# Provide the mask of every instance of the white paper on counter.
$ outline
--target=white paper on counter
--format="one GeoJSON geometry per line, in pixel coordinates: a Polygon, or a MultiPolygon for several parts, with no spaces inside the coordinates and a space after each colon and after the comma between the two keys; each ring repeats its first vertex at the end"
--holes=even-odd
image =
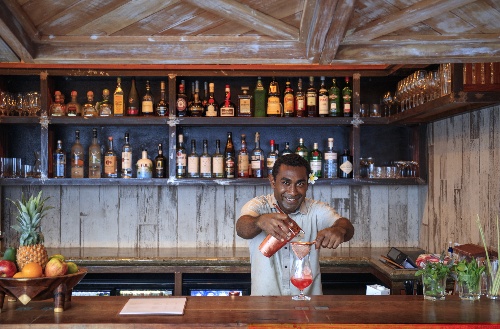
{"type": "Polygon", "coordinates": [[[125,305],[119,314],[122,315],[147,315],[151,314],[160,315],[183,315],[187,298],[178,298],[168,297],[166,298],[131,298],[125,305]]]}

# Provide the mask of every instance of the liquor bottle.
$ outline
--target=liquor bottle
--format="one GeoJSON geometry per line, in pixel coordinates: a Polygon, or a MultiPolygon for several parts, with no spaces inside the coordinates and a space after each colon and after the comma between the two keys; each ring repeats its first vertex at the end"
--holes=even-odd
{"type": "Polygon", "coordinates": [[[107,149],[104,156],[104,177],[109,178],[117,178],[118,176],[117,154],[116,153],[113,148],[113,137],[109,135],[108,140],[108,144],[107,149]]]}
{"type": "Polygon", "coordinates": [[[65,178],[66,174],[65,175],[66,169],[66,155],[63,149],[62,148],[62,141],[58,139],[57,143],[57,147],[54,153],[53,158],[53,174],[54,178],[65,178]]]}
{"type": "Polygon", "coordinates": [[[328,103],[328,90],[326,89],[325,82],[325,77],[321,75],[320,79],[321,83],[320,84],[320,88],[318,92],[318,113],[320,117],[324,117],[328,116],[329,112],[328,103]]]}
{"type": "Polygon", "coordinates": [[[129,133],[125,133],[125,142],[122,148],[122,160],[121,177],[124,178],[132,178],[133,176],[132,161],[132,146],[130,145],[129,138],[129,133]]]}
{"type": "Polygon", "coordinates": [[[254,116],[253,115],[254,110],[253,107],[253,96],[248,94],[249,88],[248,86],[243,86],[242,85],[241,90],[242,93],[238,95],[238,97],[237,116],[246,117],[254,116]]]}
{"type": "Polygon", "coordinates": [[[328,138],[328,146],[323,155],[324,159],[323,166],[323,177],[326,178],[337,178],[337,153],[333,150],[334,142],[334,138],[328,138]]]}
{"type": "Polygon", "coordinates": [[[290,149],[289,142],[285,142],[285,146],[283,150],[280,154],[280,156],[287,155],[287,154],[291,154],[294,152],[290,149]]]}
{"type": "Polygon", "coordinates": [[[165,178],[166,176],[166,172],[167,162],[165,157],[163,154],[162,143],[158,143],[158,153],[154,160],[154,164],[155,176],[157,178],[165,178]]]}
{"type": "Polygon", "coordinates": [[[295,154],[297,154],[301,156],[308,161],[309,161],[309,153],[307,148],[304,144],[304,142],[303,138],[299,138],[299,144],[296,149],[295,152],[295,154]]]}
{"type": "Polygon", "coordinates": [[[353,170],[352,157],[350,154],[348,149],[345,149],[343,154],[340,156],[338,169],[339,175],[337,175],[341,178],[353,178],[353,170]]]}
{"type": "Polygon", "coordinates": [[[137,174],[137,178],[142,179],[147,179],[152,178],[153,168],[153,164],[151,160],[148,157],[147,149],[143,149],[142,154],[142,158],[137,161],[136,166],[137,174]]]}
{"type": "Polygon", "coordinates": [[[176,108],[177,116],[181,117],[186,116],[187,116],[187,97],[185,93],[185,81],[181,79],[181,83],[179,86],[179,90],[177,96],[176,104],[176,108]]]}
{"type": "Polygon", "coordinates": [[[246,139],[246,135],[242,133],[241,138],[241,148],[238,153],[238,177],[243,178],[248,178],[249,176],[249,157],[247,147],[246,139]]]}
{"type": "Polygon", "coordinates": [[[176,150],[176,178],[182,178],[186,177],[187,161],[187,152],[184,145],[184,141],[183,134],[179,134],[178,137],[178,144],[176,150]]]}
{"type": "Polygon", "coordinates": [[[188,99],[187,106],[187,112],[188,110],[187,116],[191,116],[190,109],[190,107],[194,100],[195,86],[195,82],[192,82],[191,84],[191,88],[190,95],[188,99]]]}
{"type": "Polygon", "coordinates": [[[127,106],[127,115],[130,116],[138,116],[139,114],[139,98],[138,93],[136,87],[135,80],[133,77],[131,80],[131,87],[129,93],[128,101],[127,106]]]}
{"type": "Polygon", "coordinates": [[[275,142],[272,138],[270,141],[270,151],[267,156],[266,159],[267,174],[268,176],[272,174],[272,170],[275,162],[278,158],[279,157],[279,153],[277,149],[276,150],[275,142]]]}
{"type": "Polygon", "coordinates": [[[168,116],[169,114],[169,110],[168,105],[166,99],[166,91],[165,81],[161,81],[160,84],[160,99],[156,107],[156,112],[157,116],[168,116]]]}
{"type": "Polygon", "coordinates": [[[286,117],[294,117],[295,115],[295,105],[294,92],[291,86],[289,79],[287,79],[285,86],[283,101],[283,115],[286,117]]]}
{"type": "Polygon", "coordinates": [[[317,92],[315,88],[314,87],[314,77],[310,75],[309,80],[309,88],[307,89],[306,98],[306,112],[308,117],[317,117],[318,113],[317,104],[317,92]]]}
{"type": "Polygon", "coordinates": [[[322,163],[323,157],[321,151],[319,151],[318,147],[318,143],[314,143],[313,145],[313,149],[310,153],[310,160],[309,160],[311,171],[316,177],[321,178],[322,176],[322,163]]]}
{"type": "Polygon", "coordinates": [[[65,108],[64,104],[62,100],[62,95],[60,91],[55,91],[54,96],[54,103],[51,104],[50,109],[50,115],[53,116],[64,116],[66,115],[65,108]]]}
{"type": "Polygon", "coordinates": [[[262,83],[261,77],[258,77],[256,86],[254,90],[254,116],[257,117],[265,117],[266,115],[266,91],[262,83]]]}
{"type": "Polygon", "coordinates": [[[235,178],[235,154],[234,145],[232,139],[232,133],[228,131],[227,136],[227,140],[225,149],[224,154],[224,176],[227,178],[235,178]]]}
{"type": "Polygon", "coordinates": [[[80,131],[76,129],[75,134],[75,141],[71,149],[71,175],[70,173],[71,178],[84,178],[84,150],[80,142],[80,131]]]}
{"type": "Polygon", "coordinates": [[[205,116],[208,117],[215,117],[219,116],[219,107],[214,97],[214,83],[209,83],[209,94],[206,106],[205,107],[205,116]]]}
{"type": "Polygon", "coordinates": [[[200,157],[200,177],[203,178],[211,178],[212,176],[212,158],[208,152],[208,140],[204,139],[206,140],[203,140],[203,151],[200,157]]]}
{"type": "MultiPolygon", "coordinates": [[[[206,80],[204,83],[203,93],[203,97],[202,97],[200,92],[200,101],[202,105],[204,110],[205,110],[206,107],[208,103],[208,83],[206,80]]],[[[204,114],[203,115],[204,117],[204,114]]]]}
{"type": "Polygon", "coordinates": [[[151,94],[149,81],[146,81],[146,92],[144,96],[142,97],[142,101],[141,108],[143,117],[144,116],[152,116],[154,115],[153,104],[153,98],[151,94]]]}
{"type": "Polygon", "coordinates": [[[255,148],[252,150],[251,155],[251,159],[252,177],[259,178],[263,178],[264,176],[264,153],[260,147],[260,136],[259,132],[255,132],[255,148]]]}
{"type": "Polygon", "coordinates": [[[337,117],[338,116],[342,116],[341,108],[340,103],[341,98],[340,95],[340,90],[337,86],[335,77],[332,80],[332,85],[328,93],[329,94],[328,98],[329,107],[328,105],[329,111],[329,116],[337,117]]]}
{"type": "Polygon", "coordinates": [[[121,87],[121,78],[117,76],[117,85],[113,95],[113,112],[114,116],[123,116],[124,114],[124,93],[122,88],[121,87]]]}
{"type": "Polygon", "coordinates": [[[282,105],[280,99],[280,91],[278,82],[276,81],[274,77],[273,77],[269,87],[268,96],[267,107],[267,111],[266,113],[268,117],[280,117],[282,114],[282,105]]]}
{"type": "Polygon", "coordinates": [[[343,111],[344,117],[351,117],[352,115],[352,89],[349,82],[349,77],[345,77],[345,84],[346,84],[342,91],[343,102],[344,106],[343,107],[343,111]]]}
{"type": "Polygon", "coordinates": [[[216,148],[215,152],[212,157],[212,176],[215,178],[224,178],[225,174],[224,173],[224,156],[220,151],[220,140],[216,139],[216,148]]]}
{"type": "Polygon", "coordinates": [[[189,109],[190,116],[195,117],[201,117],[203,113],[203,107],[199,97],[199,82],[195,80],[194,98],[192,103],[190,104],[189,109]]]}
{"type": "Polygon", "coordinates": [[[195,140],[191,140],[191,151],[187,159],[187,177],[194,178],[198,178],[199,176],[200,168],[199,164],[200,160],[199,156],[196,151],[196,142],[195,140]]]}
{"type": "Polygon", "coordinates": [[[101,172],[102,168],[101,161],[101,148],[98,142],[97,133],[97,129],[93,127],[93,136],[91,145],[89,147],[89,178],[101,178],[101,172]]]}
{"type": "Polygon", "coordinates": [[[303,117],[307,116],[305,110],[306,112],[306,105],[305,107],[306,102],[305,95],[302,88],[302,80],[300,77],[298,80],[297,92],[295,94],[295,115],[298,117],[303,117]]]}
{"type": "Polygon", "coordinates": [[[99,107],[99,116],[107,117],[109,116],[113,116],[113,113],[112,106],[109,101],[109,90],[107,89],[103,89],[102,100],[102,101],[99,107]]]}
{"type": "Polygon", "coordinates": [[[93,99],[94,95],[92,91],[88,91],[87,94],[87,103],[84,104],[83,109],[83,116],[88,117],[97,117],[98,115],[98,113],[94,104],[93,99]]]}
{"type": "Polygon", "coordinates": [[[225,100],[220,105],[220,116],[223,117],[231,117],[235,116],[235,107],[234,103],[231,102],[230,87],[227,83],[225,89],[225,100]]]}
{"type": "Polygon", "coordinates": [[[71,100],[66,106],[67,112],[67,116],[81,116],[82,114],[82,110],[81,106],[77,101],[77,91],[72,91],[71,94],[71,100]]]}

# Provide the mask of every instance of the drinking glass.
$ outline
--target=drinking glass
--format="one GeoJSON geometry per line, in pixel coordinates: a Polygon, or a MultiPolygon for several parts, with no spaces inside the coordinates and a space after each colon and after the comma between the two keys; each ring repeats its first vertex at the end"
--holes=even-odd
{"type": "Polygon", "coordinates": [[[462,277],[464,280],[458,282],[459,294],[459,298],[462,300],[470,300],[472,301],[480,299],[481,291],[480,276],[476,277],[470,275],[462,277]]]}
{"type": "Polygon", "coordinates": [[[415,73],[415,77],[416,99],[416,105],[422,105],[425,101],[425,92],[426,88],[427,72],[424,70],[417,70],[415,73]]]}
{"type": "Polygon", "coordinates": [[[499,259],[490,260],[490,263],[487,267],[487,272],[486,291],[486,295],[488,298],[497,300],[500,299],[500,272],[498,271],[499,259]]]}
{"type": "Polygon", "coordinates": [[[22,116],[23,112],[24,100],[24,94],[22,93],[17,93],[15,97],[15,111],[16,111],[18,116],[22,116]]]}
{"type": "Polygon", "coordinates": [[[313,278],[312,272],[309,259],[309,254],[311,247],[315,242],[290,242],[291,246],[294,253],[294,258],[293,262],[291,279],[291,283],[300,290],[299,295],[293,296],[292,299],[295,300],[309,300],[312,299],[308,296],[304,295],[303,290],[312,284],[313,278]]]}
{"type": "Polygon", "coordinates": [[[40,93],[39,93],[35,91],[29,93],[29,115],[32,116],[37,116],[41,108],[41,102],[40,93]]]}
{"type": "Polygon", "coordinates": [[[0,116],[7,116],[9,111],[8,110],[10,106],[9,103],[9,93],[5,91],[0,91],[0,116]]]}
{"type": "Polygon", "coordinates": [[[424,299],[436,301],[439,300],[445,300],[446,292],[446,282],[447,276],[442,277],[436,276],[431,273],[424,273],[422,275],[423,289],[424,299]]]}

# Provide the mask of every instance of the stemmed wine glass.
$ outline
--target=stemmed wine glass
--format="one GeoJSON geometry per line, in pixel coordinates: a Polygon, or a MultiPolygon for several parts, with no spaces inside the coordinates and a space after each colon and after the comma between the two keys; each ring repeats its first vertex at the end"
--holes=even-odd
{"type": "Polygon", "coordinates": [[[311,242],[292,242],[290,243],[295,256],[293,262],[291,279],[291,283],[300,290],[299,295],[293,296],[292,299],[295,300],[309,300],[312,298],[304,295],[303,290],[312,284],[313,278],[311,267],[309,259],[309,254],[311,247],[315,242],[315,241],[311,242]]]}
{"type": "Polygon", "coordinates": [[[39,93],[35,91],[29,93],[29,112],[30,116],[37,116],[37,114],[40,110],[41,108],[41,104],[40,93],[39,93]]]}
{"type": "Polygon", "coordinates": [[[0,116],[7,116],[9,113],[10,104],[9,103],[9,93],[4,91],[0,91],[0,116]]]}

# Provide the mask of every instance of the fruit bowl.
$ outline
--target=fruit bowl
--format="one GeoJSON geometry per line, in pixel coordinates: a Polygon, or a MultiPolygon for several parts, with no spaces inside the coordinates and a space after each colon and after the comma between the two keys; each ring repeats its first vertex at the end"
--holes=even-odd
{"type": "Polygon", "coordinates": [[[54,312],[62,312],[64,309],[65,301],[70,301],[73,287],[80,282],[87,272],[86,268],[79,268],[78,272],[61,276],[33,278],[0,278],[0,313],[6,295],[16,298],[25,305],[32,300],[42,300],[54,298],[54,312]]]}

